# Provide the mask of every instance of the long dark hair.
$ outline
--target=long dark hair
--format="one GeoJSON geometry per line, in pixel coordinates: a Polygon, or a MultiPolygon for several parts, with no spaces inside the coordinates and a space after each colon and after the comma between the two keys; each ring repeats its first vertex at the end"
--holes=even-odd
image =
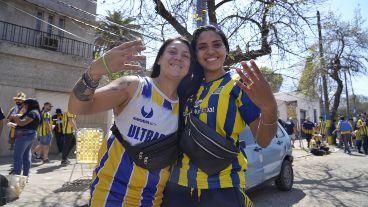
{"type": "Polygon", "coordinates": [[[24,116],[30,112],[30,111],[35,110],[39,113],[39,123],[41,123],[43,118],[41,114],[39,103],[36,99],[32,98],[29,98],[24,101],[25,106],[26,104],[27,106],[27,111],[24,113],[23,117],[24,116]]]}
{"type": "Polygon", "coordinates": [[[171,38],[166,40],[162,45],[159,50],[152,68],[151,78],[155,78],[159,76],[160,74],[160,66],[158,63],[158,62],[160,58],[163,54],[167,46],[171,43],[175,41],[179,41],[183,43],[188,46],[189,51],[191,55],[191,58],[193,53],[192,54],[191,46],[188,40],[183,37],[180,36],[180,37],[171,38]]]}
{"type": "Polygon", "coordinates": [[[223,31],[216,27],[212,25],[207,25],[198,28],[194,31],[193,36],[191,43],[191,48],[194,53],[192,56],[190,69],[188,74],[181,82],[179,86],[178,91],[180,106],[180,113],[182,114],[186,102],[189,97],[193,95],[197,92],[204,77],[204,72],[203,68],[199,63],[197,57],[197,42],[199,37],[202,32],[208,31],[212,31],[216,33],[221,37],[222,41],[228,53],[229,51],[229,45],[228,40],[226,36],[223,31]]]}

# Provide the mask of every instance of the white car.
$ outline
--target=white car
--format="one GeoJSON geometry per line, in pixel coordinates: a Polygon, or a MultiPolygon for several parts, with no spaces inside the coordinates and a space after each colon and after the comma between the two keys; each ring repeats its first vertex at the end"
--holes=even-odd
{"type": "Polygon", "coordinates": [[[255,187],[267,181],[274,180],[278,190],[287,191],[291,190],[293,184],[294,178],[292,165],[293,159],[292,152],[292,148],[289,137],[283,128],[279,123],[276,135],[271,142],[266,148],[261,148],[256,142],[248,126],[240,136],[241,145],[245,152],[248,162],[248,168],[245,173],[246,179],[246,188],[247,190],[255,187]]]}

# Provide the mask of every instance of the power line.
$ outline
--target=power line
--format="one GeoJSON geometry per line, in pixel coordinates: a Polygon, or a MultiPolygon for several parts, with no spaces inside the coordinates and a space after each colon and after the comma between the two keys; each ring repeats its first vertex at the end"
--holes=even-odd
{"type": "MultiPolygon", "coordinates": [[[[161,41],[160,39],[147,35],[146,35],[139,31],[135,30],[131,28],[125,27],[124,25],[118,24],[114,22],[108,20],[105,16],[101,15],[97,15],[89,12],[82,9],[69,4],[59,0],[52,0],[55,2],[59,4],[63,5],[67,7],[83,13],[94,17],[107,22],[114,25],[127,30],[131,32],[137,33],[145,37],[156,40],[157,41],[161,41]]],[[[135,37],[134,35],[131,36],[135,37]]],[[[137,36],[136,38],[138,38],[137,36]]]]}
{"type": "Polygon", "coordinates": [[[45,23],[62,31],[71,35],[87,42],[88,42],[90,41],[86,39],[75,34],[64,29],[50,23],[31,14],[8,3],[3,1],[4,0],[0,0],[0,2],[1,2],[21,12],[25,13],[25,14],[30,16],[45,23]]]}

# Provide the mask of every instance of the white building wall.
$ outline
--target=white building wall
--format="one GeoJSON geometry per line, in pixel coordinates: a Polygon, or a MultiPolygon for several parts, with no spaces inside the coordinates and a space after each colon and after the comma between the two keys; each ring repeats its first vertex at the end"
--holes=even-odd
{"type": "MultiPolygon", "coordinates": [[[[13,41],[8,39],[4,40],[0,36],[0,104],[6,116],[10,108],[15,104],[12,98],[19,91],[26,93],[27,97],[37,98],[41,106],[47,101],[52,103],[55,107],[51,111],[53,115],[57,107],[61,108],[64,112],[67,108],[68,97],[74,84],[92,61],[92,59],[79,56],[71,55],[60,52],[48,50],[41,48],[17,43],[16,38],[13,41]]],[[[54,15],[54,22],[57,24],[59,18],[65,14],[71,16],[69,10],[64,6],[59,5],[55,8],[56,12],[39,6],[46,6],[54,0],[48,0],[32,1],[35,5],[23,0],[6,0],[4,1],[31,14],[36,15],[38,11],[44,12],[44,20],[47,21],[48,15],[54,15]]],[[[0,2],[0,21],[11,23],[17,25],[31,28],[35,30],[36,20],[32,17],[0,2]]],[[[111,122],[112,112],[105,112],[93,115],[77,117],[77,124],[79,128],[101,127],[106,133],[111,122]]],[[[94,43],[94,34],[89,28],[84,25],[73,22],[66,18],[66,29],[77,35],[87,39],[89,43],[94,43]]],[[[8,149],[8,140],[9,127],[5,126],[3,132],[0,136],[0,152],[0,156],[8,156],[12,154],[8,149]]],[[[95,5],[91,7],[87,6],[94,0],[63,0],[64,2],[72,4],[77,7],[95,13],[96,11],[95,5]]],[[[81,17],[76,14],[73,17],[81,18],[81,21],[94,21],[94,18],[81,17]]],[[[0,34],[9,34],[4,27],[0,27],[0,34]]],[[[42,31],[46,32],[47,24],[43,23],[42,31]]],[[[53,34],[58,34],[56,29],[53,29],[53,34]]],[[[54,145],[51,152],[56,152],[54,145]]],[[[78,40],[76,37],[71,38],[78,40]]]]}
{"type": "Polygon", "coordinates": [[[282,93],[276,93],[274,94],[277,102],[278,108],[278,113],[279,117],[283,120],[287,120],[287,103],[290,102],[296,101],[297,105],[296,110],[297,117],[294,117],[298,122],[299,125],[302,120],[301,119],[301,115],[300,111],[303,110],[306,112],[306,117],[309,116],[311,122],[317,121],[320,114],[320,111],[319,100],[308,97],[300,93],[296,92],[286,92],[282,93]],[[313,112],[316,111],[316,113],[313,112]]]}

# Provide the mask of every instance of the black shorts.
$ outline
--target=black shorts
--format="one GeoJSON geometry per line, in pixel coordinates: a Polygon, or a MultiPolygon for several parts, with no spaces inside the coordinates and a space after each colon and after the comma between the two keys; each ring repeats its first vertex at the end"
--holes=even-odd
{"type": "Polygon", "coordinates": [[[202,190],[195,189],[191,190],[191,188],[168,182],[168,183],[164,191],[164,195],[163,200],[162,207],[214,207],[218,206],[225,207],[253,207],[253,205],[249,198],[246,195],[243,189],[232,187],[234,188],[208,189],[200,189],[202,190]]]}

